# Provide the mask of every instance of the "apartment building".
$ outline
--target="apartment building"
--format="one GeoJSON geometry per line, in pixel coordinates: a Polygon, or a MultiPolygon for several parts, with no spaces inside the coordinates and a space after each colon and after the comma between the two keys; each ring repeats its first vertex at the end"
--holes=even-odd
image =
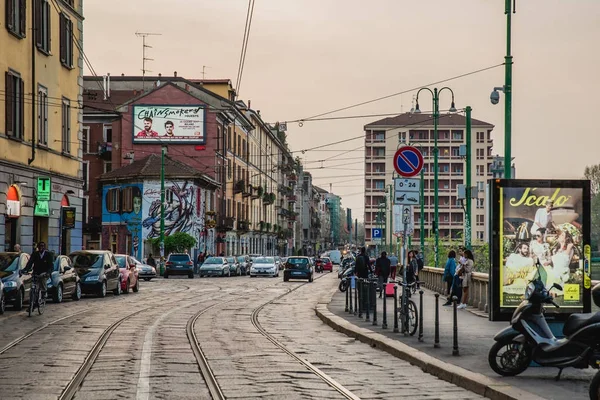
{"type": "Polygon", "coordinates": [[[83,63],[82,48],[83,10],[81,0],[12,0],[0,2],[0,19],[4,24],[0,29],[0,68],[5,78],[0,80],[0,190],[0,251],[12,251],[17,243],[24,252],[32,252],[34,243],[46,242],[48,250],[63,254],[82,247],[82,192],[83,172],[81,167],[80,124],[82,115],[80,107],[82,92],[81,82],[83,63]]]}
{"type": "MultiPolygon", "coordinates": [[[[393,166],[393,156],[399,147],[408,144],[420,148],[425,160],[424,171],[424,208],[425,237],[434,237],[432,226],[434,218],[434,128],[432,115],[405,113],[394,117],[387,118],[365,125],[365,240],[367,245],[373,246],[377,244],[372,237],[372,228],[384,228],[384,238],[390,238],[390,232],[385,232],[385,224],[379,223],[377,217],[381,205],[386,204],[386,217],[389,222],[391,190],[393,192],[393,178],[397,175],[393,166]]],[[[464,212],[461,202],[457,196],[457,185],[466,183],[466,160],[459,155],[460,145],[466,145],[466,120],[463,115],[450,113],[439,116],[438,135],[438,180],[439,234],[442,239],[454,239],[463,237],[464,221],[464,212]]],[[[492,176],[492,150],[493,142],[490,136],[494,126],[486,122],[472,119],[471,178],[472,185],[477,187],[478,197],[472,201],[472,236],[474,241],[484,241],[486,229],[486,217],[485,187],[487,179],[492,176]]],[[[415,207],[415,229],[413,237],[420,238],[420,207],[415,207]]]]}

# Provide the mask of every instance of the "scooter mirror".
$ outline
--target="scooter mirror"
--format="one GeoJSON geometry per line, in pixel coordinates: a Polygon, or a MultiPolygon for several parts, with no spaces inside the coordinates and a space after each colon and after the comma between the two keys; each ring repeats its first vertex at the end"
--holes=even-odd
{"type": "Polygon", "coordinates": [[[553,288],[555,288],[559,290],[560,291],[564,290],[562,289],[564,288],[560,285],[556,283],[554,283],[553,286],[553,288]]]}

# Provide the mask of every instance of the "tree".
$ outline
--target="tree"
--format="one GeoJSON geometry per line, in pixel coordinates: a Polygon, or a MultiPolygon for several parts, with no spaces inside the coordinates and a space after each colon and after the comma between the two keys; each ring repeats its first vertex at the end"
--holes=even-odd
{"type": "Polygon", "coordinates": [[[600,164],[586,167],[584,173],[584,179],[587,179],[591,181],[591,197],[592,195],[591,204],[591,246],[596,251],[600,250],[600,164]]]}
{"type": "MultiPolygon", "coordinates": [[[[177,232],[165,237],[165,255],[172,253],[182,253],[194,247],[197,242],[195,238],[188,234],[184,232],[177,232]]],[[[156,238],[152,240],[153,247],[159,248],[160,243],[160,238],[156,238]]]]}

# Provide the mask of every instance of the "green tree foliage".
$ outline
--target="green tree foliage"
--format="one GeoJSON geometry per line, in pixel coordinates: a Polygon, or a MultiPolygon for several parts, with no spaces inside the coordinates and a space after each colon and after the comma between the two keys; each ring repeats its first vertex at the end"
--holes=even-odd
{"type": "MultiPolygon", "coordinates": [[[[197,242],[195,238],[188,234],[184,232],[177,232],[165,237],[165,256],[171,253],[182,253],[195,247],[197,242]]],[[[151,240],[154,248],[159,248],[160,244],[160,238],[155,238],[151,240]]]]}
{"type": "MultiPolygon", "coordinates": [[[[472,243],[472,249],[475,260],[475,271],[486,273],[490,271],[489,248],[489,244],[486,242],[472,243]]],[[[443,268],[445,265],[449,251],[454,250],[457,254],[458,259],[458,249],[465,244],[462,240],[449,240],[445,239],[439,241],[439,267],[443,268]]],[[[429,239],[425,241],[425,266],[435,266],[434,240],[429,239]]]]}
{"type": "Polygon", "coordinates": [[[587,179],[591,181],[591,194],[592,198],[591,205],[591,246],[594,251],[600,251],[600,164],[596,165],[585,167],[584,175],[584,179],[587,179]]]}

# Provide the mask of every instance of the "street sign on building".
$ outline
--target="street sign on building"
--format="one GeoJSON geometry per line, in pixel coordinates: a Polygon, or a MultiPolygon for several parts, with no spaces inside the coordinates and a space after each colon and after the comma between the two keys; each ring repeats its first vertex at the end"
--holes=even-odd
{"type": "Polygon", "coordinates": [[[420,179],[396,178],[394,180],[394,205],[411,205],[420,204],[420,179]]]}
{"type": "Polygon", "coordinates": [[[393,158],[394,168],[399,175],[403,177],[409,178],[419,174],[424,164],[424,160],[420,150],[412,146],[404,146],[397,150],[393,158]]]}

